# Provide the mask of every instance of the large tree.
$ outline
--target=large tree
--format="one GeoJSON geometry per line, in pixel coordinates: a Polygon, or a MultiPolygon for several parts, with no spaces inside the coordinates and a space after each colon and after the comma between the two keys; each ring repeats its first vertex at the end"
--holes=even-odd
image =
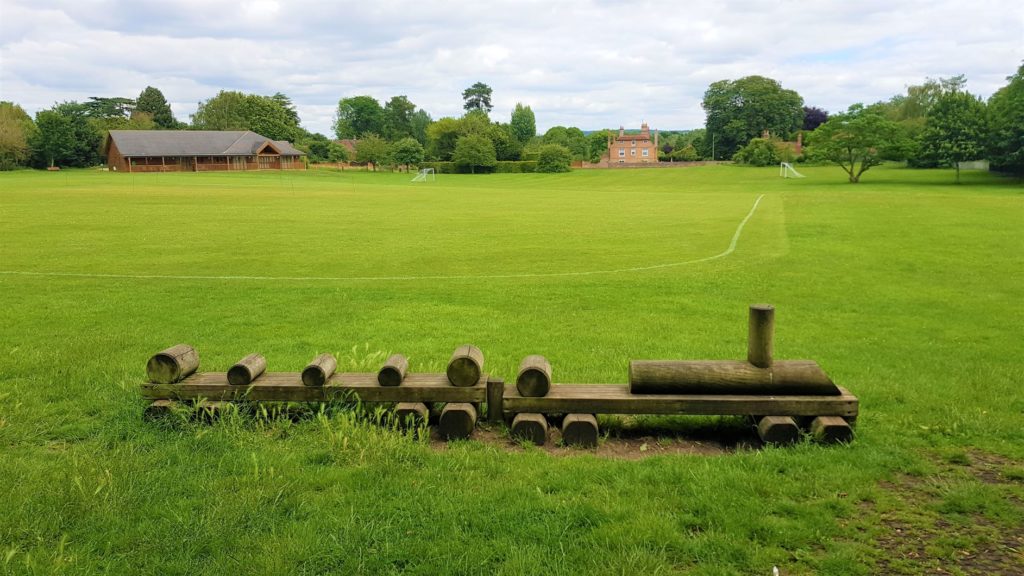
{"type": "Polygon", "coordinates": [[[536,125],[535,116],[531,108],[520,103],[517,103],[511,115],[510,128],[513,137],[522,145],[526,144],[532,138],[536,135],[536,125]]]}
{"type": "Polygon", "coordinates": [[[424,150],[422,145],[415,139],[411,137],[406,137],[392,144],[391,149],[391,158],[394,163],[400,166],[405,166],[407,173],[411,165],[418,165],[424,160],[424,150]]]}
{"type": "Polygon", "coordinates": [[[30,140],[35,131],[35,126],[30,116],[18,105],[11,102],[2,101],[0,105],[0,170],[10,170],[16,167],[25,165],[29,158],[31,149],[29,145],[30,140]]]}
{"type": "Polygon", "coordinates": [[[812,158],[829,162],[840,166],[847,174],[851,183],[859,183],[861,175],[872,167],[882,163],[884,159],[895,157],[905,146],[905,135],[896,123],[875,112],[865,108],[860,103],[850,107],[846,113],[836,114],[808,135],[812,158]]]}
{"type": "Polygon", "coordinates": [[[458,118],[444,117],[430,124],[427,129],[428,144],[427,148],[429,157],[436,160],[445,161],[451,160],[461,133],[461,124],[458,118]]]}
{"type": "Polygon", "coordinates": [[[156,127],[163,129],[178,129],[178,123],[174,116],[170,106],[161,91],[155,87],[147,86],[140,94],[137,99],[134,113],[147,113],[151,115],[152,120],[156,127]]]}
{"type": "Polygon", "coordinates": [[[430,115],[424,109],[418,109],[411,115],[410,122],[411,134],[420,144],[426,146],[428,143],[428,137],[427,130],[432,122],[430,115]]]}
{"type": "Polygon", "coordinates": [[[405,95],[394,96],[384,105],[382,113],[382,125],[383,135],[386,139],[394,141],[413,135],[412,120],[416,107],[405,95]]]}
{"type": "Polygon", "coordinates": [[[387,141],[375,134],[366,134],[355,144],[355,150],[356,162],[372,164],[373,171],[376,171],[378,165],[387,165],[391,160],[391,148],[387,141]]]}
{"type": "Polygon", "coordinates": [[[340,139],[360,138],[367,134],[383,134],[384,111],[378,101],[369,95],[364,95],[341,99],[337,109],[334,127],[336,135],[340,139]]]}
{"type": "Polygon", "coordinates": [[[29,142],[34,154],[34,163],[39,166],[51,166],[86,167],[95,165],[100,162],[99,151],[102,137],[89,122],[87,106],[76,102],[66,102],[56,105],[51,109],[38,112],[36,116],[36,130],[29,142]]]}
{"type": "Polygon", "coordinates": [[[296,115],[286,107],[287,97],[281,94],[269,97],[232,91],[221,91],[216,96],[200,103],[196,113],[192,115],[193,128],[208,130],[250,130],[274,140],[294,140],[301,134],[296,115]]]}
{"type": "Polygon", "coordinates": [[[960,182],[960,162],[980,159],[983,155],[987,129],[984,105],[980,99],[966,92],[955,91],[942,94],[930,108],[920,143],[920,154],[925,158],[931,159],[938,165],[954,166],[956,170],[956,183],[960,182]]]}
{"type": "Polygon", "coordinates": [[[492,90],[488,85],[481,82],[476,82],[470,87],[463,91],[462,96],[464,100],[464,107],[465,111],[480,110],[488,114],[492,109],[491,98],[492,90]]]}
{"type": "Polygon", "coordinates": [[[706,114],[707,144],[714,142],[716,159],[729,159],[741,147],[767,130],[770,134],[782,138],[788,138],[802,126],[804,115],[802,98],[793,90],[784,89],[776,80],[760,76],[750,76],[734,80],[723,80],[711,84],[705,93],[702,104],[706,114]]]}
{"type": "Polygon", "coordinates": [[[828,113],[820,108],[814,107],[804,107],[804,116],[802,126],[803,131],[812,131],[828,120],[828,113]]]}
{"type": "Polygon", "coordinates": [[[492,167],[496,165],[497,161],[494,145],[486,136],[478,134],[471,134],[458,138],[452,159],[457,165],[470,168],[471,173],[475,173],[477,167],[492,167]]]}
{"type": "Polygon", "coordinates": [[[989,134],[987,141],[988,155],[993,167],[1019,174],[1024,174],[1024,65],[1020,65],[1015,75],[1008,77],[1009,84],[1001,88],[991,96],[988,102],[989,134]]]}

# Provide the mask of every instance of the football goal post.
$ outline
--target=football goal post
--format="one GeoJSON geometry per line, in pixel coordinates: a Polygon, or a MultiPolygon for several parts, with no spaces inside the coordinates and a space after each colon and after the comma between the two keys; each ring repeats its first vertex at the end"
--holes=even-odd
{"type": "Polygon", "coordinates": [[[794,169],[790,163],[784,162],[780,162],[780,175],[784,178],[804,178],[804,176],[794,169]]]}
{"type": "Polygon", "coordinates": [[[412,180],[412,182],[436,181],[436,176],[434,168],[425,168],[420,170],[417,174],[412,180]]]}

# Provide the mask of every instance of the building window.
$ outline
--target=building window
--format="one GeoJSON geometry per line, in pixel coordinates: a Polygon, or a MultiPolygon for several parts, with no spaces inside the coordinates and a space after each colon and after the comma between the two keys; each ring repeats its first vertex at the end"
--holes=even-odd
{"type": "Polygon", "coordinates": [[[635,157],[636,155],[636,150],[634,149],[629,152],[631,152],[631,156],[635,157]]]}
{"type": "Polygon", "coordinates": [[[636,140],[632,140],[631,143],[631,145],[635,147],[636,145],[636,140]]]}
{"type": "Polygon", "coordinates": [[[649,153],[649,150],[647,149],[643,149],[642,152],[642,156],[644,157],[648,157],[649,153]]]}
{"type": "Polygon", "coordinates": [[[621,148],[617,151],[619,152],[619,157],[624,157],[625,155],[625,149],[621,148]]]}

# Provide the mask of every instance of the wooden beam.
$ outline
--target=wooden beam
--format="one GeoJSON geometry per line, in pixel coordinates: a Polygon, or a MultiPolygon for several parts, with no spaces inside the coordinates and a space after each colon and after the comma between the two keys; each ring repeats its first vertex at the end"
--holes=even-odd
{"type": "Polygon", "coordinates": [[[323,387],[304,386],[298,372],[274,372],[263,374],[251,385],[229,385],[225,373],[196,373],[176,384],[143,384],[141,388],[142,396],[148,399],[192,400],[202,398],[214,400],[245,400],[271,402],[320,402],[350,399],[358,399],[364,402],[485,402],[487,397],[487,375],[482,376],[476,386],[464,387],[451,386],[445,374],[409,374],[399,387],[382,387],[377,383],[377,373],[334,373],[323,387]]]}
{"type": "Polygon", "coordinates": [[[766,416],[761,418],[757,425],[757,431],[760,438],[765,444],[791,444],[797,442],[800,438],[800,430],[793,418],[786,416],[766,416]]]}
{"type": "Polygon", "coordinates": [[[592,414],[568,414],[563,421],[562,428],[562,438],[565,445],[587,448],[596,448],[598,444],[599,433],[599,429],[596,417],[592,414]]]}
{"type": "Polygon", "coordinates": [[[765,368],[772,366],[773,359],[774,309],[770,304],[756,304],[749,307],[748,348],[748,362],[756,367],[765,368]]]}
{"type": "Polygon", "coordinates": [[[503,400],[504,396],[504,380],[497,378],[487,379],[487,420],[491,422],[498,422],[502,420],[504,416],[503,400]]]}
{"type": "Polygon", "coordinates": [[[812,421],[810,429],[811,435],[820,442],[827,444],[844,443],[853,440],[853,431],[849,424],[843,418],[832,416],[819,416],[812,421]]]}
{"type": "Polygon", "coordinates": [[[503,402],[505,411],[513,413],[534,412],[549,414],[579,412],[609,414],[682,414],[705,415],[756,415],[767,414],[785,416],[831,416],[854,417],[858,411],[858,399],[840,386],[838,396],[793,396],[705,394],[631,394],[626,385],[606,384],[554,384],[546,397],[522,397],[514,387],[506,387],[503,402]]]}
{"type": "Polygon", "coordinates": [[[510,436],[515,440],[520,441],[527,441],[535,445],[540,446],[545,445],[548,434],[548,424],[546,418],[543,414],[533,413],[518,413],[512,421],[510,436]]]}

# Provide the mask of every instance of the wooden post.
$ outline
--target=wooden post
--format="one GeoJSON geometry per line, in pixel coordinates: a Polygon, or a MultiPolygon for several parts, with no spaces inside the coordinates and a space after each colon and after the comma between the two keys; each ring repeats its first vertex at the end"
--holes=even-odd
{"type": "Polygon", "coordinates": [[[811,435],[817,440],[825,444],[845,443],[853,440],[853,431],[847,422],[843,418],[835,416],[819,416],[812,421],[810,429],[811,435]]]}
{"type": "Polygon", "coordinates": [[[403,402],[397,404],[394,411],[395,418],[399,426],[406,429],[418,427],[428,422],[430,411],[426,404],[421,402],[403,402]]]}
{"type": "Polygon", "coordinates": [[[337,362],[334,356],[328,353],[323,353],[314,358],[303,370],[301,374],[301,380],[305,386],[316,387],[322,387],[334,373],[337,367],[337,362]]]}
{"type": "Polygon", "coordinates": [[[840,395],[839,389],[815,361],[801,360],[776,362],[769,368],[759,368],[747,362],[737,361],[700,361],[647,360],[629,362],[630,392],[634,394],[746,394],[779,395],[840,395]]]}
{"type": "Polygon", "coordinates": [[[598,443],[599,429],[596,417],[592,414],[569,414],[564,419],[562,425],[562,437],[563,441],[566,445],[583,447],[584,448],[596,448],[598,443]]]}
{"type": "Polygon", "coordinates": [[[544,445],[546,441],[548,433],[548,424],[546,418],[543,414],[535,413],[518,413],[515,417],[512,423],[511,430],[511,437],[516,440],[526,440],[538,446],[544,445]]]}
{"type": "Polygon", "coordinates": [[[398,354],[393,354],[387,359],[385,363],[380,369],[378,373],[378,383],[382,386],[399,386],[402,382],[407,374],[408,370],[408,360],[404,355],[398,354]]]}
{"type": "Polygon", "coordinates": [[[160,384],[169,384],[178,382],[196,371],[199,365],[199,356],[193,347],[186,344],[179,344],[155,354],[149,360],[146,367],[147,375],[150,382],[160,384]]]}
{"type": "Polygon", "coordinates": [[[227,375],[228,383],[232,385],[249,385],[265,371],[267,366],[266,359],[260,354],[254,353],[246,356],[228,370],[227,375]]]}
{"type": "Polygon", "coordinates": [[[493,378],[488,380],[487,385],[487,420],[491,422],[500,422],[503,418],[504,379],[493,378]]]}
{"type": "Polygon", "coordinates": [[[453,353],[446,371],[450,383],[456,386],[466,387],[476,385],[480,378],[484,363],[484,356],[480,349],[472,345],[464,345],[456,349],[453,353]]]}
{"type": "Polygon", "coordinates": [[[800,437],[800,430],[793,418],[786,416],[766,416],[761,418],[757,425],[758,434],[762,441],[767,444],[791,444],[797,442],[800,437]]]}
{"type": "Polygon", "coordinates": [[[543,355],[528,355],[521,362],[516,381],[517,390],[522,397],[544,397],[548,392],[551,385],[551,367],[549,362],[543,355]]]}
{"type": "Polygon", "coordinates": [[[465,439],[470,437],[476,424],[477,414],[476,410],[471,403],[449,403],[444,406],[438,424],[438,430],[442,437],[447,440],[458,439],[465,439]]]}
{"type": "Polygon", "coordinates": [[[773,359],[774,306],[766,304],[750,305],[749,315],[748,350],[747,358],[749,363],[760,368],[772,367],[773,359]]]}

